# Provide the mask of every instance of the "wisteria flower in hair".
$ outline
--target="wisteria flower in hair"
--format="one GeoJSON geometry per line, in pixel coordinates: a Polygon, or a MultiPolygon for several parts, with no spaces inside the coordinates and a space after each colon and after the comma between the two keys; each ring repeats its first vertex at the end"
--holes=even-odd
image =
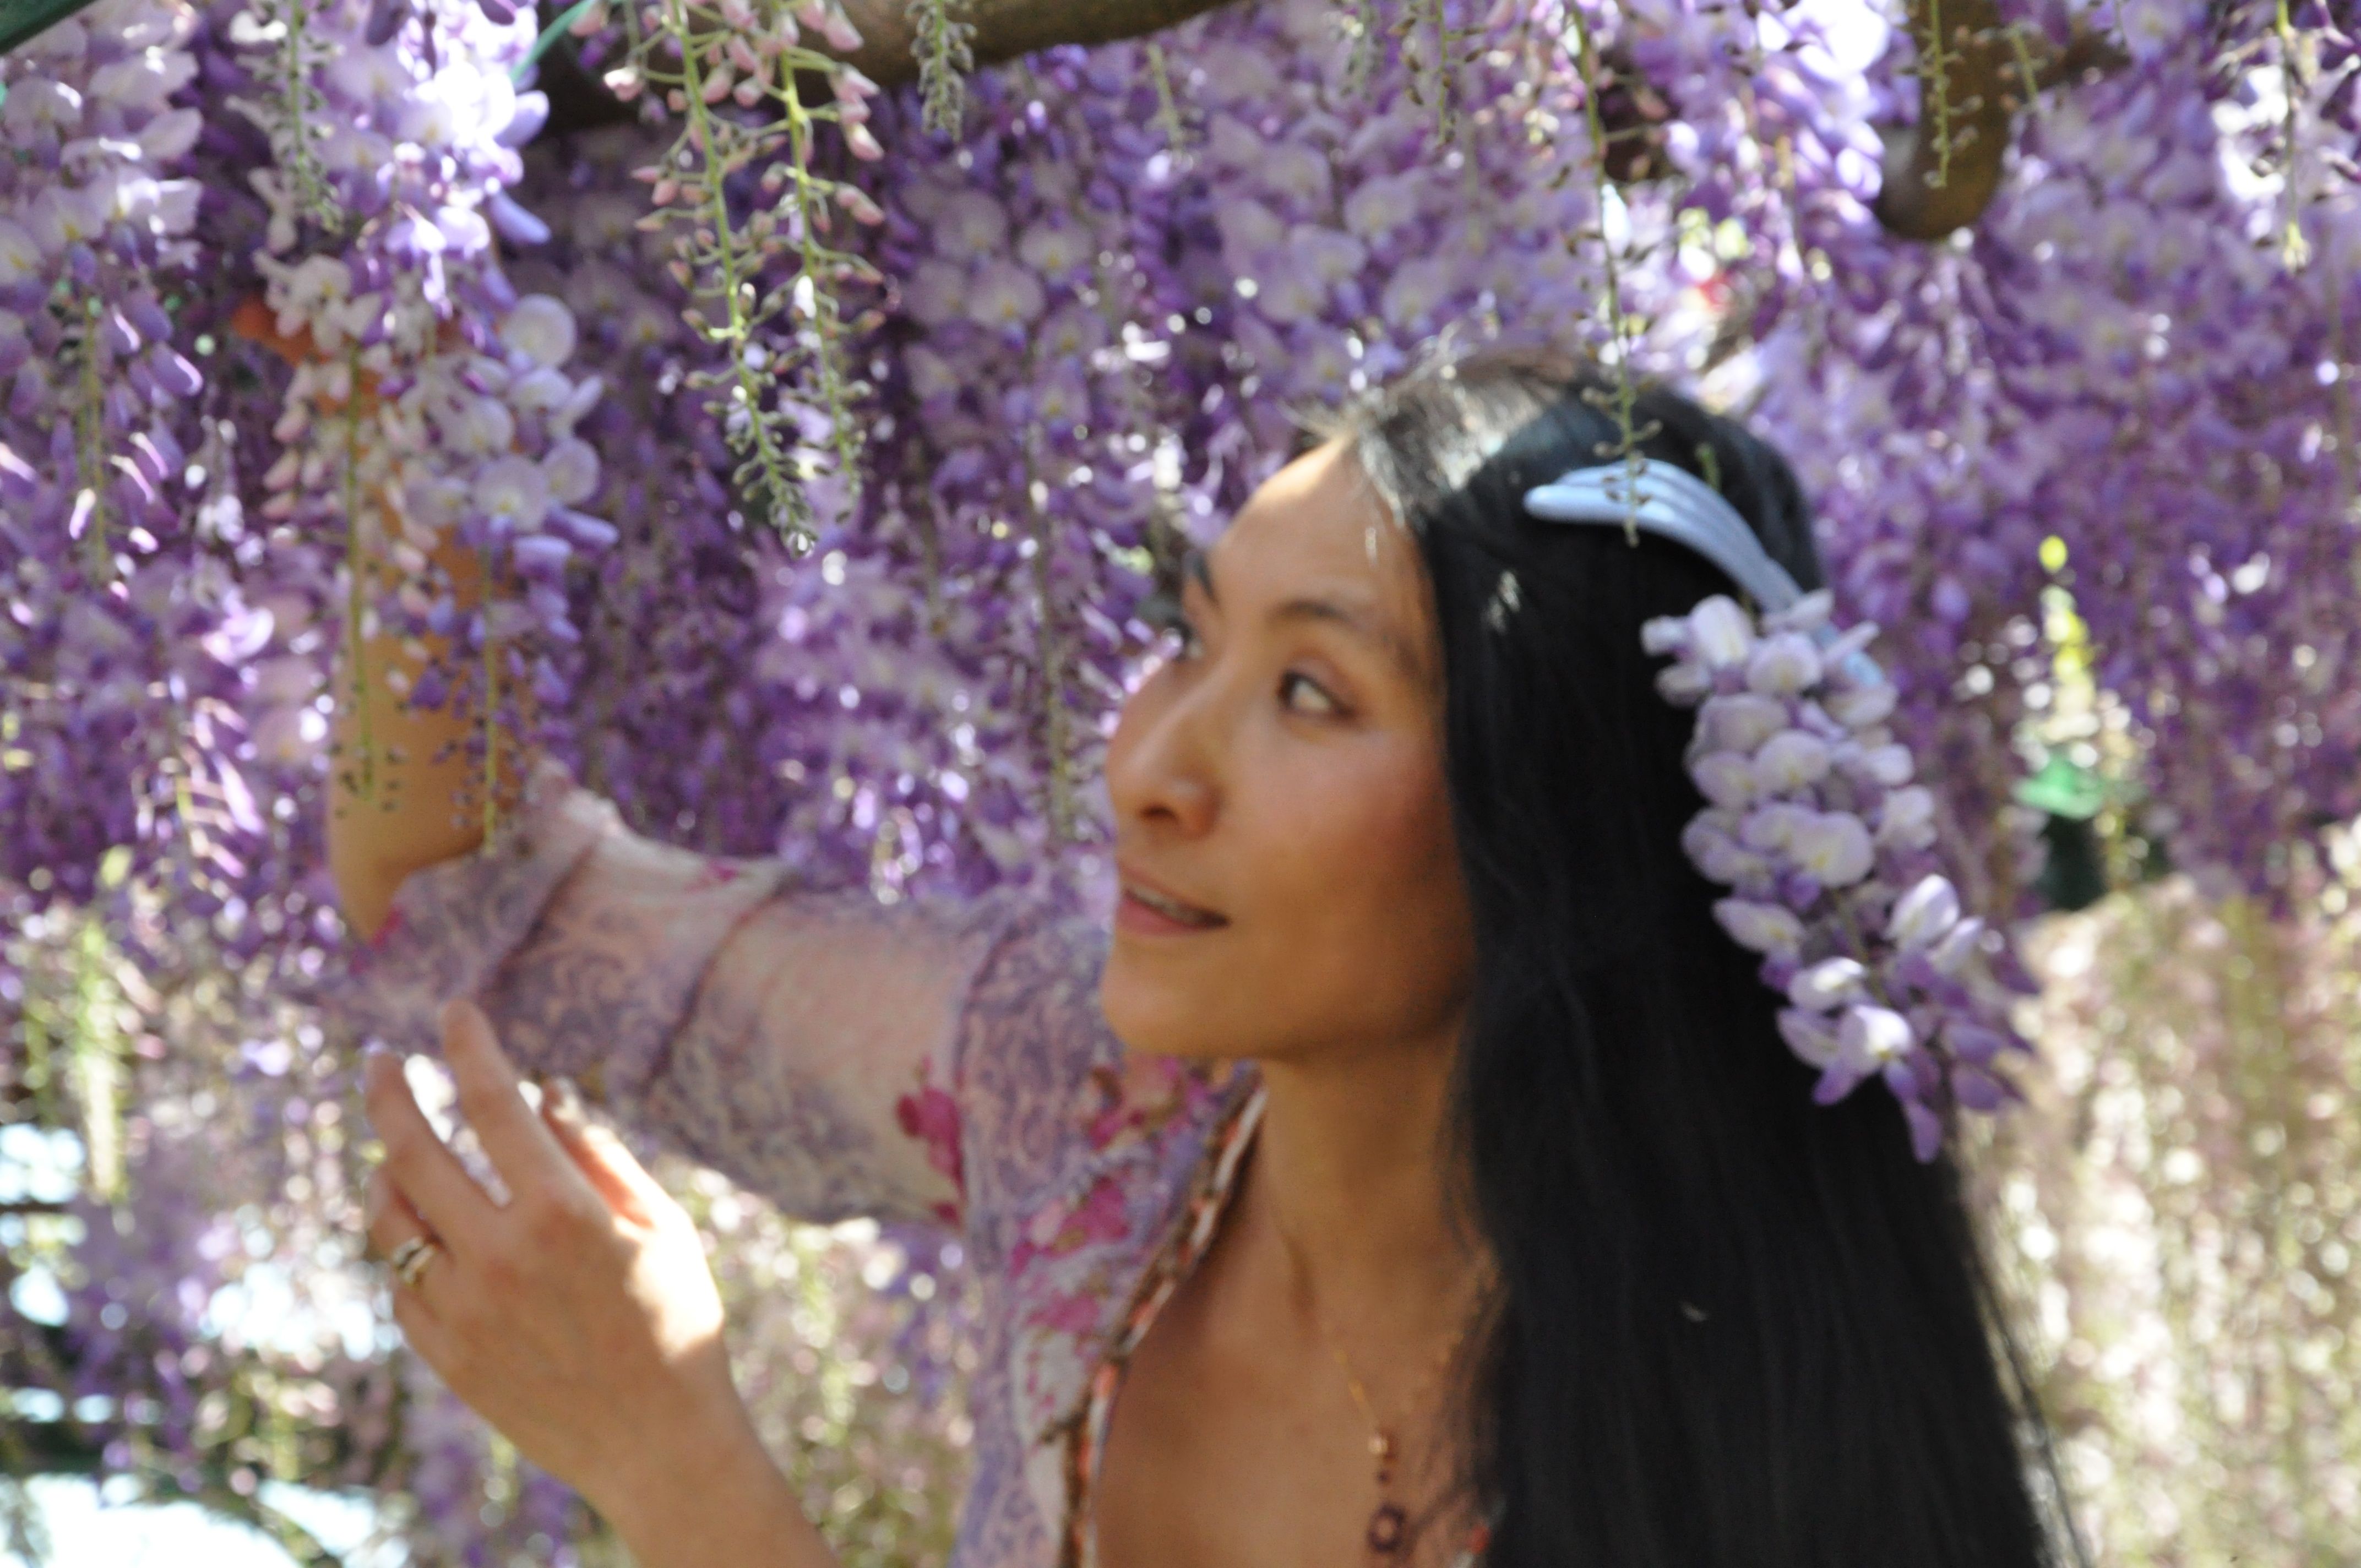
{"type": "Polygon", "coordinates": [[[1829,623],[1833,598],[1823,589],[1758,622],[1730,597],[1712,596],[1685,616],[1655,619],[1643,628],[1643,646],[1674,660],[1657,677],[1667,699],[1698,709],[1687,765],[1707,806],[1683,835],[1684,850],[1706,877],[1732,891],[1713,910],[1730,938],[1762,957],[1762,978],[1785,999],[1777,1024],[1789,1048],[1821,1073],[1814,1097],[1833,1104],[1872,1077],[1882,1080],[1902,1106],[1917,1158],[1933,1159],[1954,1110],[1994,1111],[2016,1092],[1994,1064],[2004,1051],[2031,1049],[2005,1021],[2006,992],[1990,966],[2005,939],[1963,911],[1958,891],[1933,861],[1932,795],[1912,782],[1913,758],[1883,726],[1894,707],[1890,685],[1861,651],[1876,629],[1863,624],[1839,633],[1829,623]]]}

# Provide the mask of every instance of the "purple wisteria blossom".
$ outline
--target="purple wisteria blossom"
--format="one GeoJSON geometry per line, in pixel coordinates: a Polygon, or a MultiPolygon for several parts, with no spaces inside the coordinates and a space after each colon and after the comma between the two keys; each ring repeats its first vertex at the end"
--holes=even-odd
{"type": "Polygon", "coordinates": [[[1435,352],[1495,341],[1555,345],[1686,382],[1774,439],[1804,477],[1843,623],[1874,622],[1886,686],[1845,689],[1803,625],[1750,634],[1742,691],[1697,684],[1705,816],[1686,848],[1730,892],[1724,927],[1776,971],[1789,1037],[1837,1096],[1877,1077],[1924,1119],[1998,1101],[2015,1049],[1976,965],[2009,966],[1962,908],[2024,913],[2038,853],[2013,793],[2053,752],[2104,778],[2123,821],[2214,891],[2293,897],[2361,805],[2361,646],[2355,642],[2361,71],[2349,6],[2004,0],[2004,41],[2030,72],[1991,206],[1949,239],[1900,239],[1879,221],[1892,140],[1938,123],[1912,29],[1861,0],[1754,8],[1710,0],[1231,5],[1146,40],[1048,50],[950,82],[965,37],[931,4],[930,83],[883,92],[841,71],[791,130],[779,62],[851,35],[832,6],[594,6],[566,42],[642,120],[555,137],[525,51],[556,13],[493,0],[102,0],[0,62],[0,1048],[7,1113],[84,1147],[83,1190],[38,1247],[63,1273],[64,1320],[0,1333],[13,1378],[119,1400],[86,1434],[99,1467],[247,1508],[220,1411],[274,1409],[349,1440],[302,1450],[307,1475],[406,1493],[421,1557],[484,1562],[583,1527],[545,1479],[493,1475],[486,1433],[377,1346],[323,1333],[287,1362],[220,1327],[262,1259],[327,1300],[367,1283],[336,1243],[354,1190],[350,1043],[313,1000],[346,945],[320,847],[331,770],[329,669],[357,625],[455,633],[456,656],[412,696],[539,712],[540,736],[642,831],[899,896],[962,895],[1020,878],[1097,890],[1107,809],[1093,781],[1115,705],[1153,657],[1148,598],[1295,444],[1302,417],[1435,352]],[[462,618],[425,553],[454,540],[496,568],[503,602],[462,618]],[[376,548],[412,574],[402,593],[357,594],[353,564],[376,548]],[[2052,734],[2066,679],[2094,689],[2092,733],[2052,734]],[[1815,944],[1839,905],[1870,935],[1842,954],[1815,944]],[[715,280],[742,263],[759,319],[733,316],[715,280]]]}

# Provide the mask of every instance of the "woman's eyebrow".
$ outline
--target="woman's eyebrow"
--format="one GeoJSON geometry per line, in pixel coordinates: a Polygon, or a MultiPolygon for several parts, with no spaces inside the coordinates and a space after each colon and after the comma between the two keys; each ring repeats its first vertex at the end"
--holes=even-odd
{"type": "MultiPolygon", "coordinates": [[[[1338,625],[1384,652],[1413,681],[1424,680],[1425,674],[1417,654],[1392,629],[1371,618],[1366,611],[1328,599],[1306,596],[1291,598],[1272,609],[1268,619],[1274,622],[1321,621],[1338,625]]],[[[1209,564],[1202,550],[1191,548],[1183,558],[1183,574],[1202,589],[1209,601],[1218,609],[1221,601],[1212,581],[1209,564]]]]}

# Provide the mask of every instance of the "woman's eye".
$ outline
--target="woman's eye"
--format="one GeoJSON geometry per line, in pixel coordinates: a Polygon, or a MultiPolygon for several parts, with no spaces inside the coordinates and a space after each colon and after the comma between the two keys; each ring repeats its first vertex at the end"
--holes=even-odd
{"type": "Polygon", "coordinates": [[[1279,694],[1282,704],[1293,711],[1319,716],[1332,716],[1341,711],[1341,706],[1315,682],[1309,677],[1295,672],[1290,672],[1282,675],[1279,685],[1279,694]],[[1290,699],[1298,693],[1306,694],[1310,701],[1318,706],[1307,707],[1290,699]]]}

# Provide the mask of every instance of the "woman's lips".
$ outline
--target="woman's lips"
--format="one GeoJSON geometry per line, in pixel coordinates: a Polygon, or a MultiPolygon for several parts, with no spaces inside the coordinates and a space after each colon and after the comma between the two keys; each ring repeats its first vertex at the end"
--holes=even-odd
{"type": "Polygon", "coordinates": [[[1119,929],[1137,935],[1161,936],[1202,934],[1226,925],[1224,921],[1207,923],[1178,919],[1153,905],[1143,901],[1126,888],[1117,908],[1115,922],[1119,929]]]}
{"type": "Polygon", "coordinates": [[[1143,880],[1126,874],[1121,878],[1122,893],[1115,921],[1120,928],[1144,935],[1170,935],[1198,933],[1227,925],[1225,917],[1190,904],[1143,880]]]}

